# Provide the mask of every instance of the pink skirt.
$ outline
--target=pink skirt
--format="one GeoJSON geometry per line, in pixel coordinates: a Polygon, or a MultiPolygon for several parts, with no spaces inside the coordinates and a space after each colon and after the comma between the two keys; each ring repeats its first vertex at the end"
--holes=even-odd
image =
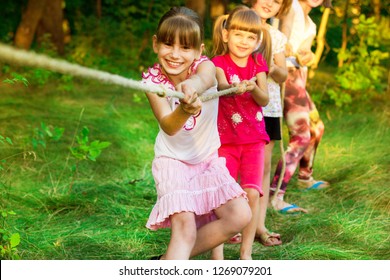
{"type": "Polygon", "coordinates": [[[230,200],[241,196],[246,197],[245,193],[238,183],[231,177],[227,168],[225,158],[221,158],[215,153],[203,162],[193,165],[184,163],[184,162],[170,158],[164,157],[155,158],[152,167],[152,172],[155,180],[157,193],[157,202],[153,208],[146,225],[147,228],[154,230],[161,228],[166,228],[171,226],[169,217],[173,214],[183,212],[195,212],[197,228],[216,219],[214,210],[230,200]]]}

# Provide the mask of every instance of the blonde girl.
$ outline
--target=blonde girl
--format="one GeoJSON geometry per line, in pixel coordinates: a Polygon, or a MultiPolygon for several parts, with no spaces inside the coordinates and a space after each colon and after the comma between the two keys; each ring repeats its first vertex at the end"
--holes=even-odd
{"type": "MultiPolygon", "coordinates": [[[[219,101],[218,124],[218,129],[222,145],[219,149],[219,156],[226,158],[226,163],[230,173],[240,184],[247,195],[252,213],[252,218],[248,226],[243,229],[240,251],[240,259],[252,259],[252,248],[258,220],[259,198],[262,194],[262,180],[264,164],[264,146],[270,141],[266,132],[262,110],[262,106],[266,106],[269,100],[266,80],[268,69],[267,62],[270,58],[270,50],[271,44],[268,32],[262,28],[260,19],[256,12],[245,6],[239,6],[228,15],[219,17],[215,24],[213,38],[214,53],[213,61],[217,70],[218,89],[225,89],[237,85],[239,89],[236,94],[221,97],[219,101]]],[[[221,246],[212,251],[212,259],[223,259],[223,251],[221,246]]]]}

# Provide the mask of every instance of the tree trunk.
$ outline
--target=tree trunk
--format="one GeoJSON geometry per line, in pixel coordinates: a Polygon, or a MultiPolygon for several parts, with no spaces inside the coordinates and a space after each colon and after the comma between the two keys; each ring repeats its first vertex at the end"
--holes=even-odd
{"type": "MultiPolygon", "coordinates": [[[[346,50],[347,46],[348,36],[347,37],[348,28],[348,24],[347,22],[348,16],[349,0],[346,0],[344,12],[345,12],[342,27],[342,44],[340,50],[341,54],[342,53],[346,50]]],[[[339,68],[343,66],[343,62],[344,62],[342,58],[339,58],[338,65],[339,68]]]]}
{"type": "Polygon", "coordinates": [[[14,42],[15,46],[25,49],[29,49],[31,45],[35,35],[36,29],[41,18],[45,7],[46,0],[29,0],[26,11],[23,13],[22,20],[17,29],[15,36],[14,42]]]}
{"type": "Polygon", "coordinates": [[[323,52],[326,40],[325,41],[325,36],[327,28],[327,24],[329,17],[330,12],[330,8],[325,8],[325,9],[322,16],[320,25],[316,39],[316,43],[317,43],[314,60],[311,66],[311,70],[313,71],[317,68],[323,52]]]}
{"type": "Polygon", "coordinates": [[[204,0],[186,0],[185,2],[185,6],[191,9],[197,13],[201,18],[202,19],[204,19],[205,15],[206,7],[206,1],[204,0]]]}
{"type": "Polygon", "coordinates": [[[102,2],[101,0],[97,0],[96,3],[96,8],[97,18],[100,19],[101,19],[102,15],[102,2]]]}
{"type": "Polygon", "coordinates": [[[381,16],[380,9],[381,11],[381,1],[379,0],[372,0],[373,9],[376,21],[379,22],[380,22],[381,16]]]}
{"type": "Polygon", "coordinates": [[[36,34],[37,36],[37,42],[39,43],[43,42],[45,34],[50,34],[51,38],[50,38],[52,42],[56,48],[59,54],[64,54],[64,40],[63,21],[63,17],[62,0],[46,0],[46,6],[44,10],[44,13],[38,25],[36,34]]]}
{"type": "Polygon", "coordinates": [[[59,54],[62,54],[64,50],[64,44],[63,19],[62,0],[29,0],[28,3],[27,8],[22,17],[22,20],[16,32],[14,42],[15,46],[26,49],[30,48],[36,34],[37,42],[42,42],[44,34],[50,34],[51,40],[55,46],[59,54]]]}
{"type": "Polygon", "coordinates": [[[210,15],[213,20],[214,21],[217,17],[225,14],[226,12],[226,10],[227,4],[225,0],[211,0],[210,3],[210,15]]]}

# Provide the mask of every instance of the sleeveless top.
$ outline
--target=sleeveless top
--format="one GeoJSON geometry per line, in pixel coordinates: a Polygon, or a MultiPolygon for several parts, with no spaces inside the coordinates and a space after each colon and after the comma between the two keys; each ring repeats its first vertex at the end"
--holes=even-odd
{"type": "MultiPolygon", "coordinates": [[[[201,111],[196,115],[190,117],[180,131],[172,136],[165,133],[161,128],[156,138],[154,150],[155,152],[155,157],[167,157],[179,160],[191,164],[196,164],[206,160],[209,156],[217,151],[220,146],[220,142],[217,129],[218,101],[218,97],[203,103],[201,111]]],[[[165,86],[175,91],[175,87],[162,70],[160,64],[155,64],[152,68],[148,68],[148,72],[142,74],[143,79],[143,83],[151,83],[165,86]]],[[[196,70],[200,63],[209,59],[203,55],[199,60],[194,61],[188,72],[188,77],[196,73],[196,70]]],[[[180,103],[179,99],[172,97],[166,97],[173,111],[180,103]]],[[[217,84],[204,92],[203,95],[214,94],[217,90],[217,84]]]]}

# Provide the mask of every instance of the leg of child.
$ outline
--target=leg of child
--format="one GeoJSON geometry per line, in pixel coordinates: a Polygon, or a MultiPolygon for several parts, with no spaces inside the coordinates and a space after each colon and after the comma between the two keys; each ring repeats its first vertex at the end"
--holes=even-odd
{"type": "Polygon", "coordinates": [[[272,161],[272,152],[274,147],[275,141],[271,140],[265,147],[264,166],[264,174],[262,184],[262,188],[264,195],[260,197],[259,202],[260,200],[259,211],[259,219],[256,231],[256,238],[265,246],[273,246],[281,244],[280,235],[272,233],[269,233],[265,225],[267,211],[269,200],[270,178],[271,171],[272,167],[271,163],[272,161]]]}
{"type": "Polygon", "coordinates": [[[211,255],[210,259],[213,260],[224,260],[224,244],[222,244],[216,247],[211,250],[211,255]]]}
{"type": "Polygon", "coordinates": [[[257,236],[259,236],[267,231],[267,230],[265,226],[265,222],[268,204],[269,197],[270,179],[271,168],[272,152],[275,142],[276,141],[271,141],[265,146],[264,167],[264,172],[262,184],[263,195],[260,199],[260,214],[259,221],[256,233],[257,236]]]}
{"type": "Polygon", "coordinates": [[[164,259],[171,260],[176,260],[174,259],[183,260],[188,260],[190,256],[191,251],[195,243],[197,231],[195,220],[195,214],[191,212],[180,212],[170,216],[171,226],[171,238],[164,259]]]}
{"type": "Polygon", "coordinates": [[[252,214],[252,218],[249,224],[243,229],[242,234],[242,241],[240,249],[240,260],[252,260],[252,249],[254,241],[257,226],[259,219],[259,194],[258,190],[251,188],[244,188],[244,191],[246,191],[249,201],[249,205],[251,209],[252,214]]]}
{"type": "Polygon", "coordinates": [[[218,219],[205,225],[198,230],[195,244],[191,253],[191,257],[195,256],[208,251],[218,246],[226,241],[238,232],[241,232],[244,227],[247,226],[251,219],[251,211],[246,198],[240,197],[228,201],[228,202],[215,209],[215,213],[218,219]]]}

